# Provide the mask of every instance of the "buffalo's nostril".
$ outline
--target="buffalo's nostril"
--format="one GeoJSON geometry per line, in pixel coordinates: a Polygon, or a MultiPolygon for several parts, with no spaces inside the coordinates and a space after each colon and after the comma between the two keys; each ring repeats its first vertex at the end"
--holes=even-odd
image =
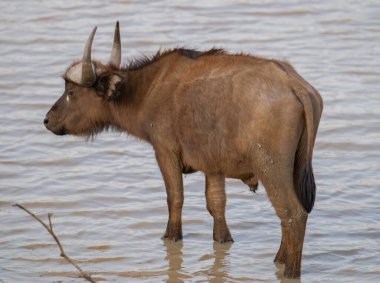
{"type": "Polygon", "coordinates": [[[45,118],[44,120],[44,124],[47,125],[49,121],[48,118],[45,118]]]}

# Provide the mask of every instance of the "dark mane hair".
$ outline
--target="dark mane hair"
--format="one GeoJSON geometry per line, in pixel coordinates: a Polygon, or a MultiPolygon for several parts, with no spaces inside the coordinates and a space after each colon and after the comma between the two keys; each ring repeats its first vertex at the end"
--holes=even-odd
{"type": "Polygon", "coordinates": [[[215,48],[205,51],[200,51],[192,49],[180,48],[176,48],[174,49],[170,49],[162,51],[160,50],[153,55],[148,56],[144,55],[138,58],[132,59],[123,69],[131,71],[141,69],[154,63],[158,61],[164,57],[171,54],[176,53],[188,58],[196,60],[198,57],[211,55],[222,54],[227,53],[223,49],[215,48]]]}

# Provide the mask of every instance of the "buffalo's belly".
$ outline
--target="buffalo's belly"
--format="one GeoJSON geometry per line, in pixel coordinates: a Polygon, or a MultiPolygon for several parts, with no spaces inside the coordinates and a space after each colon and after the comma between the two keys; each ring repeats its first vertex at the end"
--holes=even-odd
{"type": "Polygon", "coordinates": [[[195,146],[190,146],[188,144],[184,147],[182,147],[182,156],[184,164],[186,164],[186,173],[190,173],[196,171],[201,171],[207,173],[222,173],[229,178],[233,178],[242,179],[244,176],[252,174],[252,162],[251,157],[247,156],[245,157],[241,155],[236,151],[225,150],[220,148],[219,149],[210,144],[199,144],[195,146]],[[191,170],[187,169],[191,168],[191,170]]]}

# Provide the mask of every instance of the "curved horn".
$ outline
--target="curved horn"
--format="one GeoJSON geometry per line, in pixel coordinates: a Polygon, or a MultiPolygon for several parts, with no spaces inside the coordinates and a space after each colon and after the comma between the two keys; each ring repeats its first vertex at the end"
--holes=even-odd
{"type": "Polygon", "coordinates": [[[93,39],[97,28],[95,25],[86,43],[83,54],[82,67],[82,82],[80,82],[84,85],[91,85],[95,82],[96,78],[95,70],[93,69],[93,65],[91,61],[91,51],[93,39]]]}
{"type": "Polygon", "coordinates": [[[114,39],[113,46],[110,59],[110,63],[114,65],[119,68],[121,61],[121,43],[120,38],[119,21],[116,22],[116,23],[114,35],[114,39]]]}

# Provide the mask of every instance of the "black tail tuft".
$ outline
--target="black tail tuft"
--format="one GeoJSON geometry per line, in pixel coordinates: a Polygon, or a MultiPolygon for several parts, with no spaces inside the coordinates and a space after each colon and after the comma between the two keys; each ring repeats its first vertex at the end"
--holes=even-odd
{"type": "Polygon", "coordinates": [[[300,194],[301,202],[307,213],[310,213],[313,208],[316,194],[316,187],[314,179],[313,171],[311,163],[309,163],[309,165],[305,170],[301,180],[300,189],[300,194]]]}

